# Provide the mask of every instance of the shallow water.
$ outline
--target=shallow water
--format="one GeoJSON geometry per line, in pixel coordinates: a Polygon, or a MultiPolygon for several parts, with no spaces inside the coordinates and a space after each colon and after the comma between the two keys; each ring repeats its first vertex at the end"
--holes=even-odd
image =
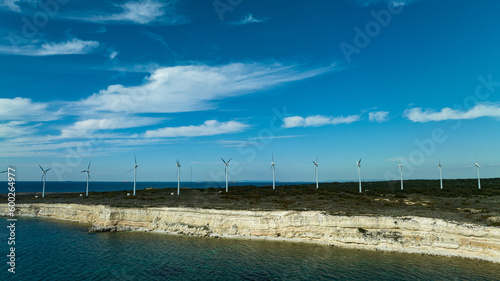
{"type": "MultiPolygon", "coordinates": [[[[87,233],[88,225],[37,218],[22,218],[17,222],[16,237],[16,253],[17,259],[15,280],[500,280],[500,264],[465,259],[344,249],[328,246],[309,244],[272,241],[254,241],[234,239],[221,239],[178,236],[154,233],[127,232],[117,233],[87,233]]],[[[15,275],[7,272],[7,242],[6,219],[2,218],[2,230],[0,234],[3,255],[1,281],[15,275]]]]}

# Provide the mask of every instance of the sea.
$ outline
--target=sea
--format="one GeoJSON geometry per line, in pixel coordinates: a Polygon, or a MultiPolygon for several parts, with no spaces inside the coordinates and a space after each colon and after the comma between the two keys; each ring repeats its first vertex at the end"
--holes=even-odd
{"type": "MultiPolygon", "coordinates": [[[[407,254],[345,249],[331,246],[275,241],[190,237],[160,233],[126,232],[88,233],[89,225],[43,218],[20,217],[15,223],[14,237],[15,245],[7,245],[12,233],[7,227],[9,223],[5,217],[0,217],[0,261],[1,267],[0,280],[207,280],[500,280],[500,264],[460,258],[442,257],[414,254],[407,254]],[[9,272],[9,255],[11,246],[15,247],[15,273],[9,272]]],[[[84,192],[86,182],[46,182],[46,192],[84,192]]],[[[91,191],[131,190],[133,183],[109,182],[91,182],[91,191]]],[[[17,182],[17,192],[41,192],[41,182],[17,182]]],[[[137,189],[150,187],[177,187],[177,182],[137,182],[137,189]]],[[[225,183],[188,183],[180,185],[193,188],[225,187],[225,183]]],[[[230,185],[270,185],[266,182],[237,182],[230,185]]]]}
{"type": "Polygon", "coordinates": [[[415,254],[407,254],[345,249],[329,246],[291,242],[191,237],[157,233],[129,232],[88,233],[88,225],[70,222],[39,218],[18,218],[15,230],[15,274],[8,271],[7,257],[9,253],[7,223],[6,218],[0,218],[2,227],[0,232],[1,250],[1,267],[0,280],[193,280],[376,280],[500,280],[500,264],[460,258],[439,257],[415,254]]]}
{"type": "MultiPolygon", "coordinates": [[[[74,181],[47,181],[45,187],[45,192],[86,192],[86,182],[74,181]]],[[[89,192],[116,191],[133,190],[133,181],[127,182],[93,181],[89,182],[89,192]]],[[[42,192],[43,181],[16,181],[16,192],[42,192]]],[[[184,182],[180,181],[180,186],[190,188],[225,188],[225,182],[190,182],[184,182]]],[[[156,188],[177,188],[177,182],[158,182],[136,182],[136,190],[140,190],[151,187],[156,188]]],[[[229,182],[229,186],[245,186],[249,185],[256,186],[268,186],[272,185],[272,182],[255,181],[244,181],[240,182],[229,182]]],[[[276,182],[276,185],[291,185],[312,184],[312,182],[276,182]]],[[[8,193],[8,187],[7,182],[0,182],[0,185],[4,188],[0,188],[0,193],[8,193]]]]}

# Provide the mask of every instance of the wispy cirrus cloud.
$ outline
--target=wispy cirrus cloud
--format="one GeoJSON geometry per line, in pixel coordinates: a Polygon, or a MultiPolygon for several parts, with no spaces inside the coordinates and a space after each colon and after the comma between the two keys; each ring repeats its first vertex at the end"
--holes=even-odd
{"type": "MultiPolygon", "coordinates": [[[[177,13],[175,8],[176,0],[165,1],[151,0],[139,0],[135,1],[130,1],[119,4],[114,4],[108,9],[104,7],[101,13],[89,12],[85,15],[72,16],[71,19],[98,23],[124,23],[147,24],[159,23],[168,24],[182,24],[190,22],[185,17],[177,13]],[[117,12],[111,12],[106,10],[120,10],[117,12]]],[[[79,14],[86,13],[81,11],[79,14]]]]}
{"type": "Polygon", "coordinates": [[[387,111],[377,111],[373,112],[369,112],[369,121],[374,122],[382,123],[383,122],[387,121],[387,119],[389,112],[387,111]]]}
{"type": "Polygon", "coordinates": [[[422,109],[421,107],[406,109],[403,116],[410,120],[414,122],[422,123],[434,121],[455,120],[459,120],[463,119],[467,120],[479,118],[483,117],[487,117],[500,118],[500,106],[492,104],[479,104],[466,111],[458,110],[447,107],[437,111],[430,109],[422,109]]]}
{"type": "Polygon", "coordinates": [[[64,42],[54,43],[55,42],[46,43],[42,43],[28,44],[20,46],[12,47],[14,46],[0,46],[0,54],[16,55],[27,56],[43,56],[66,55],[82,55],[91,53],[99,47],[99,42],[95,41],[87,41],[75,38],[64,42]]]}
{"type": "Polygon", "coordinates": [[[200,65],[202,64],[157,68],[150,76],[146,78],[144,83],[138,86],[126,87],[122,85],[113,85],[75,104],[73,106],[93,111],[139,113],[168,113],[207,110],[216,108],[216,102],[225,98],[234,97],[271,88],[285,83],[310,78],[334,70],[334,66],[304,69],[297,66],[274,63],[268,65],[256,63],[234,63],[225,65],[217,66],[200,65]]]}
{"type": "Polygon", "coordinates": [[[318,127],[328,125],[347,124],[355,122],[361,119],[361,115],[352,115],[344,117],[343,116],[337,117],[333,117],[317,115],[306,117],[296,116],[288,117],[284,118],[282,128],[309,127],[318,127]]]}
{"type": "Polygon", "coordinates": [[[252,14],[247,14],[244,19],[234,22],[228,22],[229,25],[234,25],[238,26],[247,24],[256,23],[261,23],[266,22],[270,19],[266,18],[259,19],[255,18],[252,14]]]}
{"type": "Polygon", "coordinates": [[[111,130],[131,128],[135,128],[153,125],[157,124],[165,120],[164,118],[138,117],[130,116],[117,116],[119,117],[114,117],[95,119],[87,119],[80,121],[78,121],[71,125],[61,130],[61,138],[70,138],[87,137],[93,134],[97,131],[102,131],[100,132],[111,130]]]}
{"type": "Polygon", "coordinates": [[[196,125],[173,127],[167,127],[159,129],[146,131],[143,137],[150,138],[161,138],[184,137],[189,137],[208,136],[217,135],[240,132],[244,130],[249,127],[247,124],[236,121],[220,122],[216,120],[209,120],[200,125],[196,125]]]}

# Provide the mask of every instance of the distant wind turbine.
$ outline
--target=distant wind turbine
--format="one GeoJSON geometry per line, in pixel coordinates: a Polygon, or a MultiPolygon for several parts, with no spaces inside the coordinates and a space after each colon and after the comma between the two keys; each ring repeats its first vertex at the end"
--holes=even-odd
{"type": "Polygon", "coordinates": [[[41,168],[43,174],[42,177],[43,182],[42,197],[44,197],[45,190],[46,174],[50,169],[51,171],[51,168],[50,168],[46,170],[45,171],[39,163],[39,167],[41,168]]]}
{"type": "Polygon", "coordinates": [[[442,166],[440,162],[439,161],[438,166],[440,177],[440,187],[441,191],[443,189],[442,174],[442,166]]]}
{"type": "Polygon", "coordinates": [[[221,156],[221,160],[224,162],[225,166],[225,170],[226,184],[226,192],[228,192],[228,168],[229,162],[230,162],[232,158],[227,161],[227,163],[221,156]]]}
{"type": "Polygon", "coordinates": [[[271,168],[273,173],[273,191],[275,188],[275,165],[276,163],[274,161],[274,153],[272,156],[271,168]]]}
{"type": "Polygon", "coordinates": [[[131,171],[134,170],[134,183],[133,196],[137,195],[136,194],[136,173],[138,166],[136,159],[135,153],[134,155],[134,160],[135,164],[133,168],[128,171],[127,174],[131,171]]]}
{"type": "Polygon", "coordinates": [[[316,161],[312,161],[315,166],[316,178],[316,189],[320,188],[319,187],[318,176],[318,165],[319,165],[318,161],[318,157],[317,155],[316,161]]]}
{"type": "Polygon", "coordinates": [[[356,163],[358,172],[359,184],[359,193],[362,193],[361,176],[361,163],[360,165],[361,161],[361,157],[356,163]]]}
{"type": "Polygon", "coordinates": [[[481,189],[480,177],[479,170],[481,168],[479,164],[477,162],[476,160],[475,166],[474,166],[476,170],[477,168],[478,178],[478,188],[481,189]]]}
{"type": "Polygon", "coordinates": [[[82,173],[86,172],[87,174],[87,180],[86,193],[87,198],[88,196],[89,183],[90,175],[90,168],[91,162],[89,162],[88,168],[85,170],[81,171],[81,173],[82,173]]]}
{"type": "Polygon", "coordinates": [[[180,160],[179,158],[176,162],[178,173],[178,186],[177,195],[181,194],[180,193],[180,171],[181,163],[180,165],[180,160]]]}
{"type": "Polygon", "coordinates": [[[401,164],[401,160],[399,164],[399,166],[398,164],[400,170],[401,180],[401,190],[403,190],[403,173],[402,169],[403,165],[401,164]]]}

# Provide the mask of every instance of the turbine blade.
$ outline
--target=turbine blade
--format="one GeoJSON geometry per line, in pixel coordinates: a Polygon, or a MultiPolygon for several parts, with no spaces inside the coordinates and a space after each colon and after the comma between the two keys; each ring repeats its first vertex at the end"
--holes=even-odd
{"type": "Polygon", "coordinates": [[[133,168],[129,170],[126,174],[127,174],[133,170],[135,168],[133,168]]]}
{"type": "Polygon", "coordinates": [[[229,165],[229,163],[232,159],[231,157],[227,162],[229,165]]]}
{"type": "Polygon", "coordinates": [[[87,171],[88,170],[89,170],[91,165],[91,161],[90,160],[88,167],[87,171]]]}
{"type": "Polygon", "coordinates": [[[81,172],[81,173],[86,172],[88,171],[84,170],[82,171],[81,172]]]}
{"type": "Polygon", "coordinates": [[[223,164],[226,164],[226,161],[221,157],[220,156],[221,160],[225,163],[223,164]]]}
{"type": "Polygon", "coordinates": [[[46,172],[52,169],[50,168],[44,171],[46,172]]]}
{"type": "Polygon", "coordinates": [[[134,153],[134,161],[137,166],[136,156],[134,153]]]}
{"type": "Polygon", "coordinates": [[[39,165],[40,168],[43,172],[44,170],[40,164],[39,165]]]}

